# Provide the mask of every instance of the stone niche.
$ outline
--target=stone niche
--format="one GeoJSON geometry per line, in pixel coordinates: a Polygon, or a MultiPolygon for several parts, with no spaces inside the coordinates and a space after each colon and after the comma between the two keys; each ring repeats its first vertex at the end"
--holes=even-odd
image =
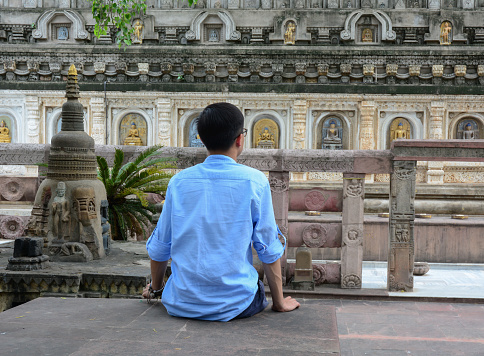
{"type": "Polygon", "coordinates": [[[228,41],[239,41],[241,38],[241,34],[236,28],[234,20],[229,12],[224,10],[216,11],[210,10],[212,11],[202,11],[197,14],[192,21],[189,32],[188,30],[185,36],[188,41],[200,41],[200,43],[217,45],[226,43],[228,41]]]}
{"type": "Polygon", "coordinates": [[[315,149],[349,149],[349,130],[345,121],[338,115],[327,115],[318,122],[316,129],[316,145],[315,149]]]}
{"type": "Polygon", "coordinates": [[[398,117],[393,119],[391,123],[387,132],[386,148],[389,149],[393,140],[398,139],[411,139],[414,137],[413,128],[410,122],[406,119],[402,117],[398,117]]]}
{"type": "Polygon", "coordinates": [[[135,113],[129,113],[122,118],[119,125],[119,144],[122,145],[147,146],[148,131],[146,119],[142,115],[135,113]]]}
{"type": "Polygon", "coordinates": [[[15,120],[9,115],[1,114],[0,112],[0,143],[13,143],[17,142],[16,137],[16,129],[15,120]]]}
{"type": "Polygon", "coordinates": [[[369,15],[367,16],[363,16],[356,22],[356,26],[355,43],[364,45],[371,44],[379,44],[381,41],[381,27],[380,22],[373,16],[369,15]]]}
{"type": "Polygon", "coordinates": [[[36,28],[31,35],[38,40],[43,40],[60,43],[73,43],[77,41],[89,40],[89,35],[85,28],[85,22],[81,15],[75,11],[67,9],[63,10],[58,9],[44,12],[38,19],[36,23],[36,28]]]}
{"type": "Polygon", "coordinates": [[[256,121],[253,126],[252,131],[252,148],[278,149],[280,146],[280,130],[279,126],[276,121],[271,118],[263,117],[256,121]]]}
{"type": "Polygon", "coordinates": [[[185,139],[184,146],[187,147],[205,147],[203,143],[200,139],[198,133],[197,127],[198,117],[198,113],[194,115],[193,116],[193,117],[187,121],[187,124],[185,128],[185,136],[184,134],[185,139]]]}
{"type": "Polygon", "coordinates": [[[460,119],[455,126],[454,133],[452,138],[469,140],[470,139],[480,139],[484,138],[483,126],[481,121],[472,117],[465,117],[460,119]]]}

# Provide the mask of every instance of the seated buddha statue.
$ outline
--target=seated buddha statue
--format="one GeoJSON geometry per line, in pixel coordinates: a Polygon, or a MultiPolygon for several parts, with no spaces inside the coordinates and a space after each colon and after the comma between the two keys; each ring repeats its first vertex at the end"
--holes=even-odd
{"type": "Polygon", "coordinates": [[[260,134],[259,135],[257,142],[257,148],[273,148],[275,147],[275,143],[274,136],[270,133],[268,129],[264,129],[264,131],[260,134]]]}
{"type": "Polygon", "coordinates": [[[326,136],[323,140],[324,145],[325,144],[339,144],[341,143],[341,139],[339,136],[339,131],[337,127],[336,129],[336,123],[333,121],[330,122],[330,126],[326,131],[326,136]]]}
{"type": "Polygon", "coordinates": [[[129,130],[128,135],[125,139],[124,141],[124,145],[133,145],[140,146],[142,145],[142,141],[140,137],[139,136],[139,132],[137,128],[136,129],[136,124],[133,122],[131,125],[131,129],[129,130]]]}
{"type": "Polygon", "coordinates": [[[474,139],[475,139],[475,134],[472,126],[471,123],[467,123],[466,127],[465,125],[465,129],[462,133],[462,138],[467,140],[474,139]]]}
{"type": "Polygon", "coordinates": [[[0,123],[0,143],[9,143],[11,142],[10,131],[7,126],[5,122],[5,121],[2,120],[0,123]]]}
{"type": "Polygon", "coordinates": [[[402,122],[399,122],[398,126],[394,133],[394,139],[408,139],[406,130],[404,130],[402,122]]]}

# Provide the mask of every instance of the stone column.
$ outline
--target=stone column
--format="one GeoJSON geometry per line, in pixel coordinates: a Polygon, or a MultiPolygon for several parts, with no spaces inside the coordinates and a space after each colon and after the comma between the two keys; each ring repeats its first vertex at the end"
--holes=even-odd
{"type": "Polygon", "coordinates": [[[171,135],[171,112],[172,106],[171,102],[169,98],[159,98],[156,103],[157,107],[158,117],[158,143],[159,143],[166,147],[173,145],[171,135]]]}
{"type": "MultiPolygon", "coordinates": [[[[432,102],[430,108],[430,116],[429,139],[443,139],[443,122],[445,110],[445,102],[432,102]]],[[[443,184],[444,171],[443,169],[444,163],[439,161],[428,161],[427,180],[427,184],[443,184]]]]}
{"type": "Polygon", "coordinates": [[[289,198],[289,172],[279,172],[269,171],[269,181],[272,194],[272,199],[276,223],[281,231],[287,239],[285,252],[281,262],[283,285],[287,284],[286,283],[287,257],[287,252],[289,239],[288,234],[288,220],[289,198]]]}
{"type": "MultiPolygon", "coordinates": [[[[306,124],[307,104],[307,100],[296,100],[293,105],[293,149],[306,149],[306,124]]],[[[293,180],[298,181],[302,181],[306,180],[306,173],[300,172],[293,172],[291,175],[293,180]]]]}
{"type": "Polygon", "coordinates": [[[92,115],[92,132],[91,136],[94,140],[95,144],[102,145],[106,144],[106,138],[105,136],[106,132],[105,128],[106,122],[106,118],[105,105],[104,98],[100,97],[95,97],[90,99],[90,104],[92,115]]]}
{"type": "Polygon", "coordinates": [[[365,150],[371,150],[375,148],[374,125],[374,120],[376,109],[376,103],[369,101],[363,101],[361,104],[361,119],[360,142],[360,149],[365,150]]]}
{"type": "Polygon", "coordinates": [[[361,288],[362,278],[363,244],[363,227],[364,205],[364,192],[365,174],[343,173],[343,201],[342,224],[342,239],[341,262],[341,288],[361,288]]]}
{"type": "Polygon", "coordinates": [[[415,191],[416,167],[416,161],[393,161],[393,172],[390,179],[390,215],[389,238],[388,272],[387,277],[387,287],[389,291],[413,291],[414,240],[414,227],[415,211],[414,207],[415,191]]]}
{"type": "Polygon", "coordinates": [[[38,97],[27,96],[25,106],[26,104],[27,129],[28,127],[27,138],[27,143],[41,143],[40,136],[40,124],[39,105],[39,101],[38,97]]]}

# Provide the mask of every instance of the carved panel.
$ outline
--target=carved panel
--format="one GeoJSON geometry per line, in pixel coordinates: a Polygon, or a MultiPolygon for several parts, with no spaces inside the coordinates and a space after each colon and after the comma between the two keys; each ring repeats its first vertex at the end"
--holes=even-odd
{"type": "Polygon", "coordinates": [[[303,231],[303,240],[306,245],[311,248],[320,247],[326,242],[327,232],[328,234],[327,228],[320,224],[312,224],[305,227],[303,231]]]}

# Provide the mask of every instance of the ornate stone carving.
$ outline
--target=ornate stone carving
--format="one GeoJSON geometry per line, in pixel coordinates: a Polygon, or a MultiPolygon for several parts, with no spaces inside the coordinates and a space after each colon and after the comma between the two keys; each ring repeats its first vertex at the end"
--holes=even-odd
{"type": "Polygon", "coordinates": [[[450,21],[443,21],[440,27],[440,44],[443,45],[450,45],[452,42],[453,33],[453,29],[452,25],[450,21]]]}
{"type": "Polygon", "coordinates": [[[465,65],[455,65],[454,68],[454,72],[457,77],[464,77],[466,75],[467,71],[467,66],[465,65]]]}
{"type": "Polygon", "coordinates": [[[349,226],[348,228],[344,229],[343,238],[343,243],[347,245],[348,246],[353,246],[362,244],[363,240],[363,231],[360,227],[356,226],[349,226]]]}
{"type": "Polygon", "coordinates": [[[402,180],[412,179],[412,175],[413,177],[415,174],[415,169],[408,169],[399,167],[395,167],[395,169],[394,173],[397,179],[402,180]]]}
{"type": "Polygon", "coordinates": [[[313,278],[315,285],[319,285],[323,284],[326,280],[327,273],[325,268],[323,265],[319,264],[313,264],[313,278]]]}
{"type": "Polygon", "coordinates": [[[441,77],[443,76],[443,72],[444,66],[442,65],[433,65],[432,68],[432,75],[435,77],[441,77]]]}
{"type": "Polygon", "coordinates": [[[393,26],[392,21],[388,14],[383,11],[374,9],[359,9],[349,14],[346,19],[344,29],[340,33],[340,38],[345,41],[348,40],[355,40],[357,31],[356,30],[356,24],[359,19],[364,15],[371,15],[377,19],[380,24],[381,28],[381,40],[386,41],[392,41],[396,39],[396,34],[392,27],[393,26]]]}
{"type": "Polygon", "coordinates": [[[0,218],[0,237],[7,239],[15,239],[23,235],[25,228],[24,221],[20,217],[16,216],[4,216],[0,218]]]}
{"type": "Polygon", "coordinates": [[[419,65],[410,65],[409,68],[409,75],[412,76],[419,76],[420,74],[421,66],[419,65]]]}
{"type": "Polygon", "coordinates": [[[302,233],[304,242],[308,247],[312,248],[319,247],[323,246],[326,241],[327,235],[327,228],[320,224],[312,224],[305,227],[302,233]]]}
{"type": "Polygon", "coordinates": [[[79,13],[73,10],[49,10],[43,13],[38,19],[36,23],[36,29],[32,33],[33,38],[38,39],[48,39],[48,26],[50,22],[55,16],[59,14],[64,15],[72,22],[73,26],[73,35],[74,39],[79,40],[85,40],[89,38],[89,33],[85,29],[85,22],[82,17],[79,13]]]}
{"type": "Polygon", "coordinates": [[[341,64],[340,65],[340,71],[342,75],[348,75],[350,74],[352,69],[352,65],[349,63],[343,63],[341,64]]]}
{"type": "Polygon", "coordinates": [[[281,192],[288,191],[289,189],[288,183],[283,180],[279,179],[275,177],[271,177],[269,180],[270,186],[271,191],[280,193],[281,192]]]}
{"type": "Polygon", "coordinates": [[[16,201],[20,200],[23,196],[25,192],[25,188],[24,184],[21,179],[17,178],[10,178],[5,180],[3,184],[0,188],[0,193],[5,200],[10,201],[16,201]]]}
{"type": "Polygon", "coordinates": [[[370,64],[364,64],[363,67],[363,75],[366,76],[373,76],[375,73],[375,66],[370,64]]]}
{"type": "Polygon", "coordinates": [[[344,192],[344,197],[361,197],[363,194],[363,180],[361,179],[354,178],[350,178],[348,183],[344,192]]]}
{"type": "Polygon", "coordinates": [[[342,288],[351,289],[357,289],[361,288],[361,279],[358,275],[354,274],[349,274],[342,277],[341,286],[342,288]]]}
{"type": "Polygon", "coordinates": [[[306,196],[304,201],[305,203],[306,208],[311,211],[318,211],[322,210],[326,201],[327,197],[321,192],[317,190],[311,190],[306,196]]]}
{"type": "Polygon", "coordinates": [[[65,196],[66,186],[64,182],[60,182],[57,184],[56,195],[54,198],[51,206],[52,226],[52,236],[57,240],[69,240],[70,232],[70,210],[69,203],[65,196]]]}
{"type": "Polygon", "coordinates": [[[386,74],[389,76],[396,76],[397,74],[398,69],[398,65],[396,64],[387,64],[386,67],[386,74]]]}

